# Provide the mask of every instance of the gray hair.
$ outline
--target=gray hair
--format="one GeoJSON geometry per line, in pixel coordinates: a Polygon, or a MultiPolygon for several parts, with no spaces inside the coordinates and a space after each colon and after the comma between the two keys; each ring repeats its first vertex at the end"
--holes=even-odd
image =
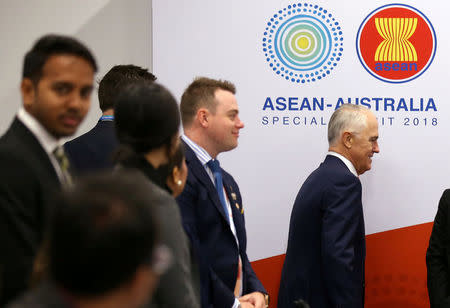
{"type": "Polygon", "coordinates": [[[355,132],[359,132],[367,126],[367,113],[369,110],[368,108],[360,105],[344,104],[336,110],[335,110],[330,119],[328,126],[328,140],[329,146],[335,146],[343,131],[347,130],[355,132]]]}

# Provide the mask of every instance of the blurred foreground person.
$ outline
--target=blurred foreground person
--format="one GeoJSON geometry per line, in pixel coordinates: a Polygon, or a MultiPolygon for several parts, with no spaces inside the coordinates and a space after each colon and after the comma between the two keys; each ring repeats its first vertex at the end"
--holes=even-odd
{"type": "MultiPolygon", "coordinates": [[[[117,137],[120,143],[117,159],[121,167],[138,170],[145,175],[149,183],[157,186],[166,197],[157,207],[159,220],[161,221],[161,241],[170,248],[173,254],[173,265],[162,277],[152,303],[153,307],[182,308],[188,307],[193,308],[199,307],[199,279],[193,267],[189,242],[183,229],[179,210],[167,181],[170,175],[169,164],[173,159],[179,144],[179,110],[176,100],[168,90],[157,83],[139,82],[126,87],[119,95],[115,103],[115,117],[117,137]]],[[[174,182],[179,186],[184,185],[185,178],[175,175],[174,182]]]]}
{"type": "Polygon", "coordinates": [[[9,307],[14,308],[69,308],[73,307],[82,308],[100,307],[117,308],[138,308],[148,301],[157,284],[159,275],[168,267],[170,260],[170,252],[158,243],[158,223],[154,209],[164,198],[160,190],[147,183],[141,174],[121,171],[114,174],[102,175],[83,179],[71,189],[64,192],[55,203],[55,211],[50,222],[48,237],[48,279],[9,307]]]}
{"type": "Polygon", "coordinates": [[[291,308],[295,301],[303,300],[314,308],[330,308],[343,307],[360,308],[364,306],[365,229],[361,196],[363,190],[358,176],[371,169],[373,154],[379,152],[378,141],[378,125],[376,117],[369,109],[358,105],[343,105],[332,114],[328,127],[329,151],[323,163],[306,179],[299,192],[295,201],[291,215],[288,244],[280,285],[278,304],[278,308],[291,308]]]}

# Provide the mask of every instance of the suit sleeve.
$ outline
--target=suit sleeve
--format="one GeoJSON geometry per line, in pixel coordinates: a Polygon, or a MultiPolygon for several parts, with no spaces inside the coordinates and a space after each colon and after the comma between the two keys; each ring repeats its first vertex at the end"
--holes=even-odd
{"type": "Polygon", "coordinates": [[[30,168],[27,168],[26,163],[10,153],[0,152],[0,159],[0,270],[0,306],[4,306],[8,302],[15,298],[28,288],[29,278],[32,268],[33,260],[42,236],[42,210],[38,207],[42,205],[37,175],[32,172],[30,168]]]}
{"type": "Polygon", "coordinates": [[[193,185],[192,180],[188,180],[182,193],[177,199],[182,215],[183,225],[187,234],[191,241],[194,252],[199,267],[201,286],[201,297],[202,307],[213,307],[209,304],[214,303],[214,308],[232,308],[235,298],[233,293],[221,280],[213,270],[209,264],[207,257],[207,252],[204,252],[200,243],[200,237],[197,226],[197,213],[196,206],[198,199],[198,192],[195,185],[193,185]]]}
{"type": "Polygon", "coordinates": [[[321,239],[322,253],[322,261],[323,275],[329,297],[334,307],[360,307],[363,302],[361,289],[363,282],[361,278],[363,274],[357,272],[361,265],[356,264],[357,261],[356,254],[358,238],[362,236],[360,223],[362,214],[361,199],[361,184],[356,177],[341,183],[333,183],[325,193],[323,198],[323,226],[321,239]]]}
{"type": "Polygon", "coordinates": [[[449,214],[448,209],[450,205],[450,190],[445,190],[440,200],[431,235],[426,255],[427,273],[427,283],[429,296],[430,300],[431,308],[444,307],[450,307],[449,272],[448,261],[450,256],[449,245],[449,235],[448,222],[449,214]]]}

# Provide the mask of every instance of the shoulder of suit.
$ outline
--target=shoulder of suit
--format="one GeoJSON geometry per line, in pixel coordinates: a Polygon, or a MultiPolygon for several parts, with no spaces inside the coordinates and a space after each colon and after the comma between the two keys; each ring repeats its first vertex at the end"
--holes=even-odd
{"type": "Polygon", "coordinates": [[[65,143],[65,146],[70,148],[71,147],[86,144],[84,143],[89,142],[89,140],[96,137],[97,135],[98,127],[96,126],[92,128],[92,129],[85,133],[65,143]]]}
{"type": "Polygon", "coordinates": [[[441,199],[446,200],[450,200],[450,189],[445,189],[442,195],[441,199]]]}

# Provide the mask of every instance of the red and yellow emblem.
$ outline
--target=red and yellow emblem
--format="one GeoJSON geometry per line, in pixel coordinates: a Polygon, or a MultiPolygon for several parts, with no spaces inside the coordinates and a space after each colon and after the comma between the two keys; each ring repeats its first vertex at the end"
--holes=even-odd
{"type": "Polygon", "coordinates": [[[381,7],[375,10],[367,16],[359,28],[357,38],[356,44],[358,56],[365,69],[374,77],[386,82],[397,83],[401,83],[410,81],[420,76],[429,66],[433,60],[436,49],[436,39],[435,32],[432,25],[425,15],[418,10],[408,5],[398,4],[389,4],[381,7]]]}

